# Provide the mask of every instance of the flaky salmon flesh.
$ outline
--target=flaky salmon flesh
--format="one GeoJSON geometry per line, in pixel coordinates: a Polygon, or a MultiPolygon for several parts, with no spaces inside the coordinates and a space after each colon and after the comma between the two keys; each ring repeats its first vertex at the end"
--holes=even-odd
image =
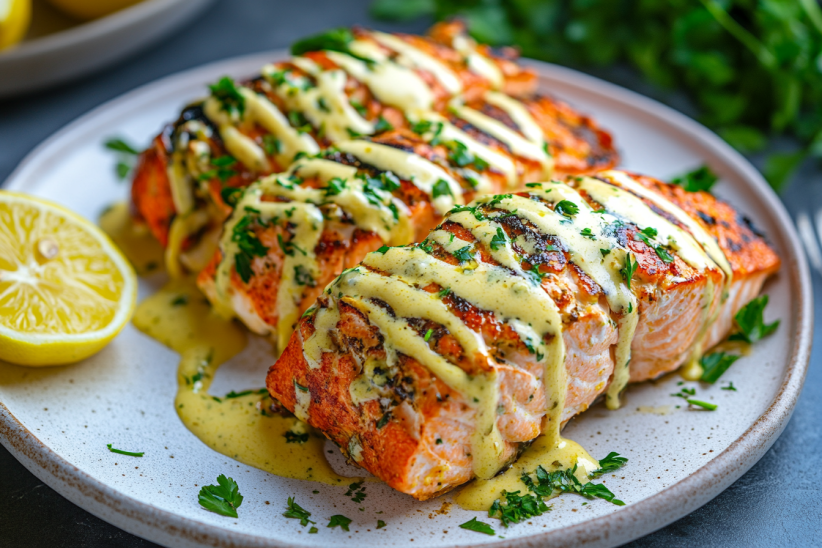
{"type": "Polygon", "coordinates": [[[494,50],[471,41],[461,23],[440,23],[432,27],[427,37],[356,29],[348,33],[346,52],[337,42],[311,41],[308,49],[293,58],[264,67],[261,76],[238,83],[225,78],[213,86],[210,97],[185,107],[178,120],[163,129],[141,156],[133,178],[131,197],[133,215],[165,246],[176,248],[168,257],[194,273],[202,269],[212,255],[214,238],[233,207],[225,200],[233,188],[245,188],[261,176],[286,171],[296,157],[315,154],[341,141],[361,136],[377,136],[393,129],[417,130],[430,143],[458,141],[469,148],[485,148],[490,170],[509,174],[508,186],[568,173],[587,173],[615,166],[619,159],[609,133],[598,127],[595,121],[560,101],[538,93],[536,73],[519,65],[515,49],[494,50]],[[436,132],[438,124],[445,124],[447,137],[436,132]]]}
{"type": "Polygon", "coordinates": [[[745,217],[707,192],[689,192],[649,177],[621,171],[602,171],[591,177],[567,177],[564,181],[529,185],[525,192],[482,198],[467,206],[455,207],[421,244],[380,249],[333,281],[299,322],[282,355],[269,370],[266,384],[272,397],[327,436],[349,458],[397,490],[424,501],[479,476],[486,477],[505,467],[545,429],[545,422],[559,405],[558,418],[563,424],[604,396],[614,400],[625,383],[652,379],[679,367],[722,340],[731,331],[733,314],[760,292],[765,280],[779,269],[780,259],[745,217]],[[485,436],[500,442],[491,456],[477,439],[485,436]],[[477,466],[478,455],[493,465],[477,466]]]}

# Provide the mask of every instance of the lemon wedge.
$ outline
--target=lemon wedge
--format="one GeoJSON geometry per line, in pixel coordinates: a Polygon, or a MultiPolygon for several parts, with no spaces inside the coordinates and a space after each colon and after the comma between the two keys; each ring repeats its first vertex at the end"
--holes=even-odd
{"type": "Polygon", "coordinates": [[[98,227],[74,213],[50,202],[15,192],[0,191],[0,360],[31,366],[58,365],[79,361],[99,351],[122,329],[133,313],[136,299],[137,281],[132,267],[112,242],[98,227]]]}
{"type": "Polygon", "coordinates": [[[31,0],[0,0],[0,50],[13,46],[23,39],[28,29],[31,16],[31,0]]]}

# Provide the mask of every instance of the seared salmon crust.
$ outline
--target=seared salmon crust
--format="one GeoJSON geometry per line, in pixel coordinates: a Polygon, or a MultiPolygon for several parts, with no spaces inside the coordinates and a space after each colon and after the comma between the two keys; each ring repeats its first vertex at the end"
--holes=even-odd
{"type": "Polygon", "coordinates": [[[362,265],[346,271],[329,286],[299,322],[282,355],[269,370],[266,383],[271,396],[326,435],[349,458],[396,489],[423,501],[475,478],[480,447],[475,434],[487,418],[483,409],[495,410],[488,436],[500,441],[492,472],[511,462],[542,431],[558,403],[562,424],[586,409],[614,385],[645,380],[673,370],[728,335],[735,312],[760,292],[765,279],[779,269],[779,259],[752,224],[727,204],[704,192],[691,193],[652,178],[610,170],[591,177],[568,177],[565,182],[535,185],[526,192],[480,199],[469,206],[454,208],[423,243],[368,254],[362,265]],[[560,353],[561,389],[551,392],[549,364],[560,353]],[[548,321],[540,332],[538,309],[557,316],[562,327],[548,321]],[[476,397],[479,378],[491,401],[476,397]],[[620,343],[631,345],[627,361],[619,356],[620,343]]]}

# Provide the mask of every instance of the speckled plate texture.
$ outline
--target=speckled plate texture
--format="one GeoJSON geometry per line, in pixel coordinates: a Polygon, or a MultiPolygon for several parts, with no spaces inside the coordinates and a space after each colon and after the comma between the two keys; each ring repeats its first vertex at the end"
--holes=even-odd
{"type": "MultiPolygon", "coordinates": [[[[625,167],[664,179],[707,162],[722,178],[715,190],[763,229],[784,263],[780,273],[765,286],[771,300],[765,319],[783,321],[780,329],[732,366],[717,386],[698,386],[699,398],[719,405],[715,412],[676,408],[677,375],[630,387],[623,408],[611,413],[599,404],[571,422],[564,435],[583,444],[597,458],[613,450],[631,459],[622,471],[603,480],[627,504],[622,507],[569,494],[551,501],[553,511],[507,529],[490,519],[502,539],[460,529],[458,525],[480,514],[461,510],[447,496],[423,503],[376,483],[368,484],[366,501],[354,504],[341,488],[273,476],[211,451],[183,427],[173,408],[177,355],[129,326],[98,356],[68,367],[31,369],[0,363],[0,440],[29,470],[68,499],[96,515],[136,535],[169,546],[461,546],[614,546],[658,529],[703,505],[747,471],[766,451],[784,429],[800,393],[809,358],[813,318],[809,272],[787,212],[756,170],[717,136],[681,114],[639,95],[567,69],[534,62],[544,89],[592,115],[615,135],[625,167]],[[245,498],[236,520],[204,511],[197,503],[198,486],[213,483],[219,473],[235,477],[245,498]],[[296,521],[282,516],[289,495],[314,514],[320,533],[310,535],[296,521]],[[353,518],[349,532],[324,527],[333,513],[353,518]],[[139,460],[106,451],[106,444],[147,453],[139,460]],[[730,380],[739,391],[720,390],[730,380]],[[377,518],[388,524],[376,530],[377,518]]],[[[127,185],[115,180],[114,158],[101,147],[105,138],[117,135],[144,145],[187,101],[204,94],[206,84],[225,74],[247,76],[284,53],[272,52],[216,63],[157,81],[102,106],[67,127],[36,149],[8,179],[4,187],[52,199],[94,220],[109,203],[127,198],[127,185]]],[[[264,343],[258,341],[220,369],[211,391],[216,394],[261,385],[272,358],[264,343]]],[[[142,280],[140,298],[146,297],[163,279],[142,280]]]]}

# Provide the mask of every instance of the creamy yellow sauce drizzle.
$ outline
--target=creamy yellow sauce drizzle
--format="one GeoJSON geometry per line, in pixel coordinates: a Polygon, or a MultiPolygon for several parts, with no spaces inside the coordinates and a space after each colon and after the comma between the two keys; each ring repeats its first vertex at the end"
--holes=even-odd
{"type": "Polygon", "coordinates": [[[189,430],[211,449],[246,464],[283,477],[310,480],[335,485],[353,481],[336,474],[324,458],[324,437],[309,426],[292,417],[286,417],[266,411],[271,402],[270,397],[255,390],[250,394],[234,398],[211,395],[207,392],[219,366],[246,347],[246,334],[239,326],[214,314],[192,281],[183,279],[173,281],[139,304],[133,319],[134,325],[146,334],[179,353],[181,357],[177,375],[178,389],[174,405],[180,419],[189,430]],[[306,443],[287,443],[285,433],[290,431],[296,434],[309,433],[306,443]]]}
{"type": "Polygon", "coordinates": [[[477,44],[473,39],[467,36],[459,35],[452,40],[452,47],[464,57],[468,66],[470,71],[482,77],[490,82],[494,89],[501,89],[504,84],[504,76],[500,68],[490,59],[478,52],[476,48],[477,44]]]}
{"type": "Polygon", "coordinates": [[[102,229],[114,242],[129,260],[139,275],[144,275],[161,271],[163,267],[164,250],[159,242],[152,235],[147,226],[134,224],[128,204],[124,202],[118,202],[106,209],[100,216],[99,224],[102,229]]]}
{"type": "Polygon", "coordinates": [[[369,34],[380,44],[398,53],[397,62],[406,66],[430,72],[450,94],[455,95],[462,91],[462,85],[457,75],[449,68],[439,60],[431,56],[402,39],[393,35],[375,31],[369,34]]]}

